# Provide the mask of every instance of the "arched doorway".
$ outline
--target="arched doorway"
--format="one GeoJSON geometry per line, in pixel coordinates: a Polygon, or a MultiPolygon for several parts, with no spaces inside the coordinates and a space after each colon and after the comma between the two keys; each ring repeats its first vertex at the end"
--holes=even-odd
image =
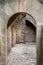
{"type": "Polygon", "coordinates": [[[36,41],[36,23],[33,17],[30,15],[25,13],[22,13],[22,12],[21,13],[18,13],[14,15],[9,19],[7,28],[9,29],[10,28],[10,30],[12,30],[12,32],[13,32],[12,34],[13,37],[14,35],[17,35],[15,36],[15,41],[13,40],[14,38],[12,37],[12,42],[11,42],[13,47],[13,41],[16,43],[18,43],[21,42],[24,43],[26,41],[28,42],[29,41],[29,42],[35,42],[36,41]],[[14,32],[14,29],[15,29],[15,32],[14,32]],[[13,36],[13,33],[15,33],[13,36]],[[24,37],[25,39],[23,39],[24,37]],[[26,40],[27,37],[27,40],[26,40]],[[20,38],[20,37],[22,37],[20,38]],[[15,33],[16,32],[16,33],[15,33]],[[25,34],[25,35],[24,34],[25,34]],[[24,36],[23,35],[24,35],[24,36]]]}
{"type": "MultiPolygon", "coordinates": [[[[25,45],[26,46],[26,48],[24,49],[25,50],[27,51],[27,46],[29,46],[29,45],[36,45],[36,22],[35,19],[31,15],[24,12],[19,12],[19,13],[17,13],[14,15],[10,17],[9,21],[8,21],[8,24],[7,24],[8,35],[7,35],[7,38],[8,40],[7,41],[8,41],[8,45],[7,46],[8,46],[8,52],[12,47],[15,47],[16,44],[22,47],[22,44],[23,44],[23,46],[25,45]],[[20,43],[21,45],[19,45],[20,43]],[[26,44],[26,45],[25,44],[26,44]]],[[[18,49],[15,50],[22,49],[20,48],[17,45],[18,49]]],[[[28,52],[22,51],[25,52],[24,54],[28,54],[28,52]]],[[[32,46],[30,46],[31,47],[33,48],[32,46]]],[[[21,52],[21,51],[18,51],[21,52]]],[[[35,51],[37,51],[35,50],[35,51]]],[[[24,47],[23,47],[24,48],[24,47]]],[[[13,49],[14,49],[14,48],[13,49]]]]}
{"type": "Polygon", "coordinates": [[[25,42],[27,42],[29,44],[35,44],[36,40],[36,27],[28,20],[26,20],[26,24],[25,35],[25,42]]]}

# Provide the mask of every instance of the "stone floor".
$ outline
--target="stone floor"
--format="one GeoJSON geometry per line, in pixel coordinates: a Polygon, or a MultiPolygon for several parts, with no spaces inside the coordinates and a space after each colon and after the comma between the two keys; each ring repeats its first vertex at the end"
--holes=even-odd
{"type": "Polygon", "coordinates": [[[5,62],[6,59],[6,55],[2,54],[0,56],[0,65],[5,65],[6,64],[6,60],[5,62]]]}
{"type": "Polygon", "coordinates": [[[36,45],[32,45],[24,44],[16,44],[15,47],[12,48],[10,53],[9,53],[7,61],[7,65],[36,65],[36,45]]]}

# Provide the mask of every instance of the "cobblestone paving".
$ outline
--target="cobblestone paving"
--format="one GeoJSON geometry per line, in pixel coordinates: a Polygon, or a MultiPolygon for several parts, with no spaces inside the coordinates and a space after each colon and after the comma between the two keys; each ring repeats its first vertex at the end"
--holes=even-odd
{"type": "Polygon", "coordinates": [[[16,44],[15,47],[12,48],[10,54],[8,55],[7,64],[8,65],[36,65],[36,45],[32,45],[24,44],[16,44]]]}

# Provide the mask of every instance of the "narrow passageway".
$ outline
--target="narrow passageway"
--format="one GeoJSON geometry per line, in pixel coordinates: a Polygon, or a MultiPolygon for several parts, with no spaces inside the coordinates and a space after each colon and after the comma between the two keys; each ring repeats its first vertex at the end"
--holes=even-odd
{"type": "Polygon", "coordinates": [[[7,58],[7,65],[36,65],[36,23],[34,19],[31,15],[24,13],[18,13],[14,15],[9,19],[7,27],[8,34],[7,35],[7,49],[8,53],[7,58]]]}
{"type": "Polygon", "coordinates": [[[13,46],[10,53],[8,56],[7,62],[8,60],[7,65],[36,65],[36,45],[23,44],[16,44],[14,48],[13,46]]]}

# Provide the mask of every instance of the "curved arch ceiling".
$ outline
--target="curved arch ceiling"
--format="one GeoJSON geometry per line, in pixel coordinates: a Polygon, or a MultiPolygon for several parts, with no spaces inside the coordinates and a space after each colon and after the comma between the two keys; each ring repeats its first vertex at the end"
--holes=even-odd
{"type": "Polygon", "coordinates": [[[20,12],[18,13],[17,13],[11,16],[8,21],[7,28],[9,28],[9,27],[14,21],[20,14],[26,17],[27,21],[28,19],[36,28],[36,22],[34,18],[29,14],[24,12],[20,12]]]}

